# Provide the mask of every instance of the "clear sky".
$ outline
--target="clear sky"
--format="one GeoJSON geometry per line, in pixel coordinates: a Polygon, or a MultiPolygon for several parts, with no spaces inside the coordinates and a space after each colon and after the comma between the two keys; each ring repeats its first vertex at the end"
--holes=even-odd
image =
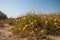
{"type": "Polygon", "coordinates": [[[46,12],[44,13],[53,12],[60,11],[60,0],[0,0],[0,10],[6,14],[7,14],[8,17],[17,17],[17,16],[26,14],[26,12],[28,12],[31,8],[35,9],[35,12],[46,12]]]}

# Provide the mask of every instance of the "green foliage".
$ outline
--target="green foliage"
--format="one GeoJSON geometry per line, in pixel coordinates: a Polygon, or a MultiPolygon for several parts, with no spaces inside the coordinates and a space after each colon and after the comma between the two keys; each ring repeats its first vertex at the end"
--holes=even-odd
{"type": "Polygon", "coordinates": [[[4,13],[0,11],[0,20],[3,20],[7,18],[6,14],[4,14],[4,13]]]}
{"type": "Polygon", "coordinates": [[[60,35],[60,14],[56,13],[58,14],[52,14],[46,15],[48,14],[42,14],[38,15],[34,13],[27,13],[26,15],[21,17],[22,18],[15,19],[18,20],[14,22],[18,24],[14,25],[15,27],[14,26],[11,30],[13,29],[13,32],[23,34],[27,35],[25,34],[29,35],[27,34],[32,35],[44,35],[48,34],[55,35],[60,35]],[[58,16],[58,17],[57,18],[57,16],[58,16]]]}

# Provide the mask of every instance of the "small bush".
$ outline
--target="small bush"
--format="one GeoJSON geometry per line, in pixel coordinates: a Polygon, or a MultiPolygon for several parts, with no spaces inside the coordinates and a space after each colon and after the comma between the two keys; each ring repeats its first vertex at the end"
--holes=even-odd
{"type": "Polygon", "coordinates": [[[30,13],[26,15],[16,19],[16,21],[14,21],[14,27],[10,29],[14,32],[14,33],[28,35],[34,35],[32,36],[37,35],[44,35],[48,34],[55,35],[60,35],[60,14],[56,13],[58,14],[47,14],[49,15],[45,14],[42,14],[38,15],[34,13],[30,13]],[[57,16],[58,16],[58,17],[57,18],[57,16]]]}
{"type": "Polygon", "coordinates": [[[7,18],[6,14],[4,14],[4,13],[0,11],[0,20],[3,20],[7,18]]]}

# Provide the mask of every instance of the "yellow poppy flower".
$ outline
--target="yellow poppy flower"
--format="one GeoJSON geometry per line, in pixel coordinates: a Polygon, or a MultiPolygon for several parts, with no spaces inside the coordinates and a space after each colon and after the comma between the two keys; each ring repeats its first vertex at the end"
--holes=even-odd
{"type": "Polygon", "coordinates": [[[57,19],[54,19],[55,22],[57,19]]]}
{"type": "Polygon", "coordinates": [[[38,28],[34,29],[37,30],[37,29],[38,28]]]}
{"type": "Polygon", "coordinates": [[[23,17],[23,20],[27,19],[25,18],[27,17],[23,17]]]}
{"type": "Polygon", "coordinates": [[[31,24],[34,24],[34,22],[31,22],[31,24]]]}
{"type": "Polygon", "coordinates": [[[41,30],[41,33],[45,32],[43,31],[45,30],[41,30]]]}
{"type": "Polygon", "coordinates": [[[34,22],[38,21],[36,20],[35,18],[34,22]]]}
{"type": "Polygon", "coordinates": [[[56,21],[54,24],[55,25],[57,25],[56,21]]]}
{"type": "Polygon", "coordinates": [[[28,22],[30,23],[32,21],[29,20],[28,22]]]}
{"type": "Polygon", "coordinates": [[[25,26],[23,29],[23,32],[26,28],[25,26]]]}
{"type": "Polygon", "coordinates": [[[25,25],[26,28],[28,25],[25,25]]]}
{"type": "Polygon", "coordinates": [[[49,23],[47,22],[49,21],[45,21],[45,24],[49,23]]]}

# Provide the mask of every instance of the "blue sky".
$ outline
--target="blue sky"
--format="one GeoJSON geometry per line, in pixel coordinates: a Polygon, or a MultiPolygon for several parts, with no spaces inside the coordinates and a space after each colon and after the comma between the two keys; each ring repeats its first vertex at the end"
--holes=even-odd
{"type": "Polygon", "coordinates": [[[18,17],[20,14],[20,16],[26,14],[26,12],[27,12],[31,9],[33,8],[35,11],[35,12],[39,13],[40,12],[48,13],[49,12],[53,12],[60,11],[60,0],[0,0],[0,10],[5,13],[8,17],[18,17]]]}

